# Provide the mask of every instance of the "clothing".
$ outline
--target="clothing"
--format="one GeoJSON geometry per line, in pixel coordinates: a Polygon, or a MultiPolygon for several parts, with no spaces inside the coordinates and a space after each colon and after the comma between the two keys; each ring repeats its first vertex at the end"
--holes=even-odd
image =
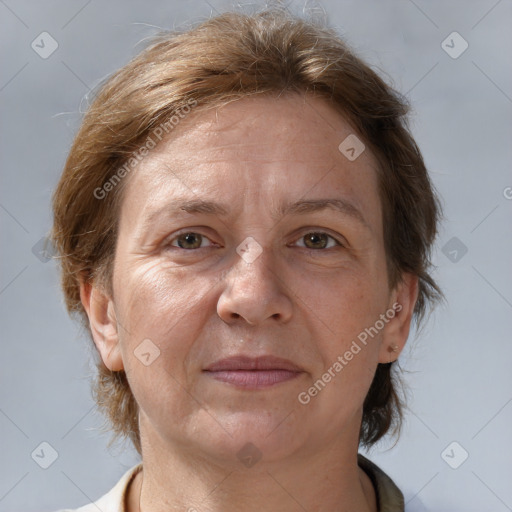
{"type": "Polygon", "coordinates": [[[405,508],[403,495],[390,477],[375,464],[360,454],[358,454],[358,465],[366,472],[373,484],[375,490],[377,502],[377,508],[378,512],[404,512],[405,508]]]}
{"type": "MultiPolygon", "coordinates": [[[[376,494],[378,510],[380,512],[404,512],[404,499],[401,492],[387,474],[382,471],[379,467],[360,454],[358,454],[358,464],[368,475],[374,486],[376,494]]],[[[142,468],[142,464],[138,464],[126,472],[112,489],[105,495],[95,502],[73,510],[69,509],[57,511],[60,512],[99,512],[126,512],[124,504],[126,491],[131,481],[142,468]]]]}

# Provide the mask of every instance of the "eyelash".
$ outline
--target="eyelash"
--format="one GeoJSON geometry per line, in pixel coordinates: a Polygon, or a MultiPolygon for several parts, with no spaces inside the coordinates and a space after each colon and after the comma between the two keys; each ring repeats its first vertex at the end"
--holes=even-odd
{"type": "MultiPolygon", "coordinates": [[[[332,235],[324,231],[318,230],[312,230],[306,232],[296,240],[303,240],[306,235],[311,234],[322,235],[326,235],[330,240],[334,241],[335,246],[328,247],[321,249],[315,249],[309,248],[304,245],[298,247],[312,251],[325,251],[328,249],[332,249],[335,247],[339,247],[344,248],[345,244],[342,243],[332,235]]],[[[184,235],[189,234],[199,235],[203,238],[210,240],[210,242],[214,243],[209,238],[209,237],[201,233],[192,231],[185,231],[180,233],[179,233],[172,238],[167,245],[185,251],[194,251],[199,249],[203,249],[206,247],[199,247],[195,249],[186,249],[173,244],[178,238],[184,235]]]]}

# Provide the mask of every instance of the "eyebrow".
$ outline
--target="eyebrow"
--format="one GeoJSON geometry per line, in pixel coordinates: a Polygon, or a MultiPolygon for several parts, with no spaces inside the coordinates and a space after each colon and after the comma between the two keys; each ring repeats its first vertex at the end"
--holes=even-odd
{"type": "MultiPolygon", "coordinates": [[[[370,226],[359,209],[353,204],[347,200],[336,198],[328,198],[324,199],[319,199],[301,200],[291,203],[281,204],[272,214],[272,218],[277,221],[287,215],[301,215],[309,213],[319,212],[327,209],[331,209],[353,218],[369,230],[372,230],[370,226]]],[[[166,212],[170,214],[177,214],[180,210],[190,214],[198,214],[215,215],[221,217],[225,217],[229,215],[229,208],[222,204],[212,201],[197,199],[193,199],[161,208],[150,215],[144,223],[144,228],[149,227],[162,212],[166,212]]]]}
{"type": "Polygon", "coordinates": [[[372,230],[361,212],[356,206],[349,201],[337,198],[331,198],[329,199],[322,199],[300,200],[293,203],[288,203],[279,207],[277,212],[279,217],[287,215],[312,213],[328,209],[331,209],[353,218],[370,230],[372,230]]]}

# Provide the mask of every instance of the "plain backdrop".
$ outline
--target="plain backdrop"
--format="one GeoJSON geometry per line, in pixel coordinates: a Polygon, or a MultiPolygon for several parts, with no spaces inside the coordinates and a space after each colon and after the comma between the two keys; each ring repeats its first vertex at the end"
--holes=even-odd
{"type": "MultiPolygon", "coordinates": [[[[320,15],[352,45],[357,53],[411,100],[414,108],[410,124],[444,204],[445,217],[434,255],[435,276],[446,294],[447,304],[437,309],[419,338],[412,332],[406,352],[400,358],[410,395],[403,432],[395,447],[392,440],[376,445],[367,455],[384,469],[404,492],[408,511],[501,512],[512,510],[512,376],[511,372],[512,252],[512,122],[512,73],[510,68],[512,7],[510,0],[437,1],[413,0],[326,0],[318,2],[289,2],[290,11],[320,15]]],[[[0,206],[1,244],[0,285],[1,344],[0,373],[0,511],[31,512],[78,507],[104,494],[139,459],[127,443],[107,450],[108,435],[100,433],[102,418],[95,412],[90,392],[91,346],[64,309],[56,263],[41,256],[41,244],[51,224],[50,199],[81,118],[80,109],[88,92],[142,49],[146,39],[162,28],[181,28],[231,8],[234,4],[217,0],[117,0],[113,1],[85,0],[0,0],[1,71],[0,76],[1,133],[0,144],[1,173],[0,206]]]]}

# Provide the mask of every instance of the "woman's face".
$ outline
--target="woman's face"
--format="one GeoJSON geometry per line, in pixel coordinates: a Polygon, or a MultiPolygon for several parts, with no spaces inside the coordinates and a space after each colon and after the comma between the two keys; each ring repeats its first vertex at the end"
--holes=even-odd
{"type": "Polygon", "coordinates": [[[166,446],[185,446],[219,458],[237,460],[244,448],[270,460],[317,451],[334,443],[342,432],[357,439],[364,400],[379,361],[389,362],[388,345],[402,347],[408,334],[413,286],[389,291],[386,270],[381,209],[377,186],[376,161],[366,148],[355,160],[360,148],[351,137],[339,150],[340,144],[354,132],[345,120],[322,100],[306,96],[290,95],[276,99],[265,97],[239,100],[215,111],[192,112],[173,129],[171,137],[151,151],[128,178],[121,210],[113,279],[113,295],[107,307],[116,334],[99,348],[108,367],[124,368],[140,410],[142,442],[158,441],[166,446]],[[247,357],[253,371],[236,362],[207,372],[216,363],[230,357],[247,357]],[[252,359],[266,355],[289,361],[259,367],[252,359]],[[401,313],[392,304],[405,303],[401,313]]]}

